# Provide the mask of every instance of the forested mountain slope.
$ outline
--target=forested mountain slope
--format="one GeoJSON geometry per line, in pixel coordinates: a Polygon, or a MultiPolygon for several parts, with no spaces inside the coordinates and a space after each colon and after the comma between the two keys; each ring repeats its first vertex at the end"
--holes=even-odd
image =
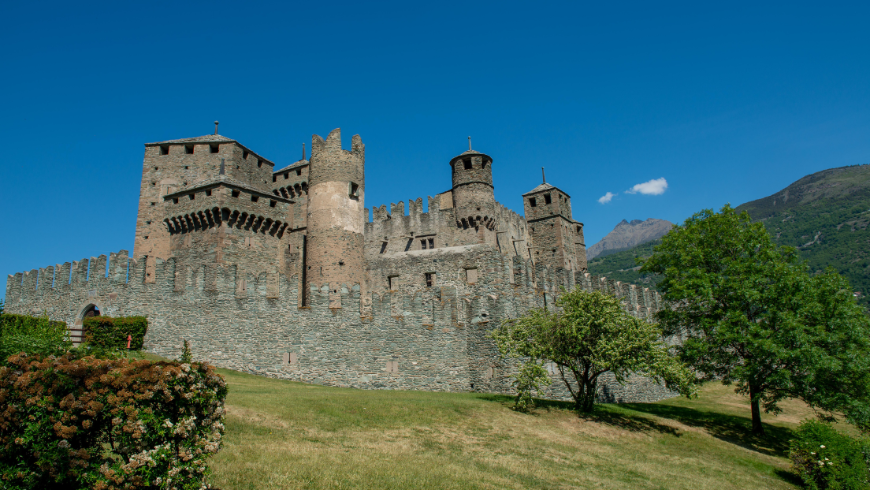
{"type": "Polygon", "coordinates": [[[754,221],[761,220],[778,244],[796,247],[813,271],[819,271],[831,266],[849,279],[854,291],[861,293],[861,303],[867,305],[870,292],[870,232],[870,165],[859,165],[825,170],[806,176],[771,196],[741,205],[736,209],[748,211],[754,221]]]}
{"type": "MultiPolygon", "coordinates": [[[[807,261],[813,271],[821,271],[830,266],[848,278],[854,291],[861,295],[860,302],[866,306],[870,305],[870,229],[870,165],[859,165],[825,170],[806,176],[773,195],[737,206],[739,211],[747,211],[753,220],[762,222],[778,244],[796,247],[803,259],[807,261]]],[[[643,277],[636,271],[635,258],[649,256],[656,241],[589,261],[589,272],[654,288],[657,281],[655,277],[643,277]]]]}

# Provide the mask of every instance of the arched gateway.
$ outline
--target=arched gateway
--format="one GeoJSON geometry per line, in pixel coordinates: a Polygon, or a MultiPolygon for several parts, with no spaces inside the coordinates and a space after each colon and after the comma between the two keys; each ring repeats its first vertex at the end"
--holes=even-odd
{"type": "Polygon", "coordinates": [[[74,345],[78,345],[84,341],[84,331],[83,322],[85,318],[100,316],[100,310],[98,306],[91,303],[84,307],[81,311],[73,325],[69,330],[70,339],[74,345]]]}

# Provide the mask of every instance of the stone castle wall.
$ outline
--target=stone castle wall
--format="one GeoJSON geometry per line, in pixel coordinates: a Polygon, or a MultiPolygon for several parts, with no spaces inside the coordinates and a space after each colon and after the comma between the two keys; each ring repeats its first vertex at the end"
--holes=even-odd
{"type": "MultiPolygon", "coordinates": [[[[143,315],[149,319],[145,350],[167,357],[177,357],[183,338],[190,342],[195,358],[223,367],[271,377],[358,388],[511,393],[510,377],[516,367],[502,361],[487,334],[504,318],[515,317],[531,307],[551,306],[560,286],[607,290],[623,298],[627,309],[645,317],[658,307],[660,299],[650,291],[592,276],[538,266],[517,257],[507,257],[492,247],[481,245],[426,253],[413,251],[371,268],[415,278],[439,260],[450,262],[454,274],[443,274],[431,288],[415,282],[400,283],[397,288],[363,298],[358,285],[340,285],[336,298],[326,285],[310,287],[308,307],[299,307],[300,277],[275,272],[256,275],[244,272],[234,265],[205,265],[195,268],[181,268],[175,259],[155,261],[153,281],[146,278],[146,260],[129,260],[126,251],[9,276],[6,293],[9,313],[42,315],[72,324],[93,304],[106,316],[143,315]],[[476,282],[469,282],[465,267],[477,268],[476,282]]],[[[654,401],[674,394],[639,377],[626,386],[607,381],[602,388],[602,398],[613,401],[654,401]]],[[[570,398],[558,379],[547,394],[554,399],[570,398]]]]}

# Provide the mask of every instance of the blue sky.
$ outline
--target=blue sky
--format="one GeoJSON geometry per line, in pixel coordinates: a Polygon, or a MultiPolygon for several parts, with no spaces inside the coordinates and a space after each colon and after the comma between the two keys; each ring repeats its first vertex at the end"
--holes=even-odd
{"type": "Polygon", "coordinates": [[[865,30],[870,8],[868,2],[731,2],[717,6],[709,2],[430,2],[209,2],[128,2],[96,3],[6,2],[2,8],[0,100],[0,184],[0,275],[132,248],[144,143],[212,133],[214,120],[221,120],[221,131],[283,166],[299,158],[301,144],[341,126],[347,148],[352,134],[361,133],[367,153],[366,206],[370,207],[439,193],[450,187],[449,159],[466,149],[469,134],[476,148],[493,156],[497,200],[521,213],[521,194],[540,184],[540,166],[546,167],[548,181],[571,194],[575,219],[584,222],[589,247],[624,219],[660,218],[679,222],[702,208],[741,203],[769,195],[805,175],[822,169],[870,162],[870,38],[865,30]],[[625,192],[657,178],[668,184],[660,195],[625,192]],[[609,192],[616,195],[604,205],[598,200],[609,192]]]}

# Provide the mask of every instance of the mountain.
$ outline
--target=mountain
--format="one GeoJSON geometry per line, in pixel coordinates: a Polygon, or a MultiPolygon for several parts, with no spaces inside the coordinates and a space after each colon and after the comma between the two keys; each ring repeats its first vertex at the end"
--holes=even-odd
{"type": "Polygon", "coordinates": [[[747,211],[753,220],[762,222],[778,244],[796,247],[801,257],[807,261],[812,271],[821,271],[830,266],[848,278],[854,291],[860,294],[859,302],[870,306],[870,229],[870,165],[856,165],[825,170],[806,176],[773,195],[738,206],[737,211],[747,211]]]}
{"type": "MultiPolygon", "coordinates": [[[[778,244],[797,248],[802,259],[806,260],[811,270],[817,272],[832,267],[848,279],[861,304],[870,307],[870,183],[870,164],[824,170],[804,177],[773,195],[740,205],[736,210],[748,212],[753,221],[761,221],[778,244]]],[[[588,272],[654,288],[659,279],[654,276],[644,276],[638,273],[635,259],[649,256],[656,241],[589,260],[588,272]]]]}
{"type": "Polygon", "coordinates": [[[587,259],[591,260],[596,257],[610,254],[619,251],[629,249],[641,244],[658,239],[668,232],[674,225],[670,221],[649,218],[645,221],[637,220],[628,221],[623,220],[609,233],[600,241],[587,249],[587,259]]]}

